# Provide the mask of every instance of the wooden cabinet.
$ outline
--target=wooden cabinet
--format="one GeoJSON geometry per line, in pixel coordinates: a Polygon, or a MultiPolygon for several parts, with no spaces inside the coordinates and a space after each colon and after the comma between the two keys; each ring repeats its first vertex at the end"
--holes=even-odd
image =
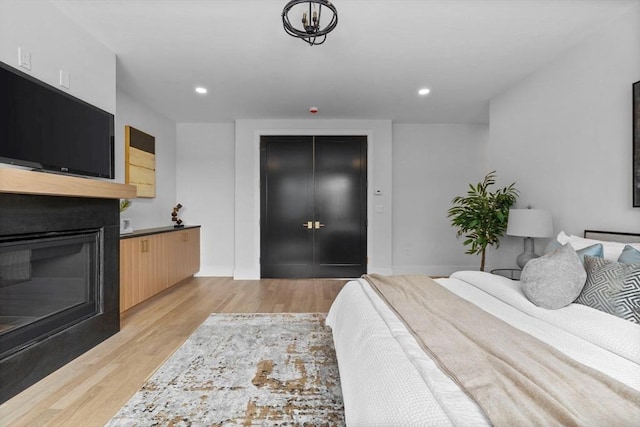
{"type": "Polygon", "coordinates": [[[145,300],[167,288],[169,282],[167,272],[165,234],[157,234],[135,238],[123,239],[120,243],[120,308],[121,312],[145,300]]]}
{"type": "Polygon", "coordinates": [[[200,234],[198,228],[191,228],[179,232],[169,233],[165,234],[168,259],[167,264],[168,268],[167,275],[170,284],[176,283],[192,275],[199,270],[199,264],[200,256],[199,252],[200,244],[200,234]]]}
{"type": "Polygon", "coordinates": [[[161,292],[171,286],[195,274],[200,269],[200,227],[190,227],[182,229],[167,228],[140,230],[132,235],[121,237],[120,246],[120,313],[141,302],[161,292]]]}

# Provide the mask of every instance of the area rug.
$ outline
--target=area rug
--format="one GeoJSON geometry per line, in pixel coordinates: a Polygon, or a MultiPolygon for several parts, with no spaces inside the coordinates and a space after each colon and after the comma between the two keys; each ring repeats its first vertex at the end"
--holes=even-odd
{"type": "Polygon", "coordinates": [[[291,426],[295,425],[336,426],[344,425],[344,412],[336,358],[330,329],[324,325],[325,315],[317,313],[298,314],[212,314],[109,422],[107,426],[291,426]]]}

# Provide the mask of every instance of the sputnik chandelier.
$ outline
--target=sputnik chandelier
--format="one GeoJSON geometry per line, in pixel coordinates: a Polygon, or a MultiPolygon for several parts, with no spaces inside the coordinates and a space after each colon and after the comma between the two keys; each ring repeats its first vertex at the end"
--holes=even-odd
{"type": "Polygon", "coordinates": [[[302,39],[311,46],[315,45],[319,45],[325,42],[327,34],[336,27],[338,20],[337,10],[333,4],[326,0],[290,0],[283,9],[282,15],[283,25],[286,32],[291,36],[302,39]],[[301,26],[295,27],[290,21],[289,16],[293,11],[294,21],[300,20],[301,26]],[[322,22],[328,22],[326,26],[322,26],[322,22]]]}

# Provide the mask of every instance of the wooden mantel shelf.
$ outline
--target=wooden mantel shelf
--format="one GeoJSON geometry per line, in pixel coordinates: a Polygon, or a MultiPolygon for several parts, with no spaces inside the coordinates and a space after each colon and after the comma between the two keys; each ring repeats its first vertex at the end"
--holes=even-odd
{"type": "Polygon", "coordinates": [[[136,198],[136,187],[132,185],[103,181],[94,179],[52,174],[5,167],[0,167],[0,193],[32,194],[41,195],[119,199],[136,198]]]}

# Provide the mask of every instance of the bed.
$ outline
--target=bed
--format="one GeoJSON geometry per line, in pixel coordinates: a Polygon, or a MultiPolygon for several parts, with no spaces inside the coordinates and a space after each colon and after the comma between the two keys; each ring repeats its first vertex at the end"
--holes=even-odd
{"type": "MultiPolygon", "coordinates": [[[[387,303],[393,298],[382,292],[370,276],[348,282],[334,302],[327,317],[327,323],[332,329],[340,373],[347,426],[469,426],[522,424],[523,418],[527,425],[547,425],[548,421],[530,412],[511,417],[514,411],[520,410],[519,397],[509,404],[512,387],[520,387],[519,393],[529,394],[529,385],[507,384],[503,395],[495,386],[488,394],[489,407],[485,406],[487,397],[478,399],[471,391],[473,387],[459,379],[475,370],[482,381],[495,382],[483,376],[493,368],[476,366],[460,368],[467,373],[458,375],[443,361],[448,357],[473,360],[477,352],[437,355],[431,348],[430,337],[422,337],[420,329],[440,329],[408,322],[409,315],[387,303]],[[506,407],[506,412],[495,416],[501,405],[506,407]]],[[[569,364],[607,381],[607,390],[615,389],[624,394],[626,402],[591,401],[591,386],[575,408],[572,402],[562,403],[575,413],[578,421],[557,421],[558,426],[574,422],[578,425],[640,425],[640,324],[576,302],[554,310],[535,305],[529,300],[521,282],[500,276],[476,271],[460,271],[447,278],[436,279],[436,287],[448,290],[458,302],[450,304],[451,317],[456,319],[466,313],[475,316],[468,308],[461,309],[455,304],[471,304],[498,324],[508,323],[518,338],[504,338],[506,345],[513,345],[507,354],[517,353],[516,359],[527,353],[549,355],[559,353],[569,364]],[[527,346],[534,340],[542,349],[527,346]],[[595,416],[589,412],[591,407],[599,407],[595,416]]],[[[571,247],[574,254],[601,244],[606,259],[617,262],[623,247],[627,254],[627,245],[640,251],[640,234],[587,231],[582,238],[559,233],[556,243],[571,247]]],[[[489,322],[486,331],[480,326],[487,342],[498,342],[503,333],[489,322]]],[[[416,281],[422,293],[421,277],[405,281],[416,281]]],[[[634,269],[637,278],[638,264],[629,264],[634,269]]],[[[539,375],[522,372],[525,377],[539,375]]],[[[392,292],[396,282],[390,282],[392,292]]]]}

